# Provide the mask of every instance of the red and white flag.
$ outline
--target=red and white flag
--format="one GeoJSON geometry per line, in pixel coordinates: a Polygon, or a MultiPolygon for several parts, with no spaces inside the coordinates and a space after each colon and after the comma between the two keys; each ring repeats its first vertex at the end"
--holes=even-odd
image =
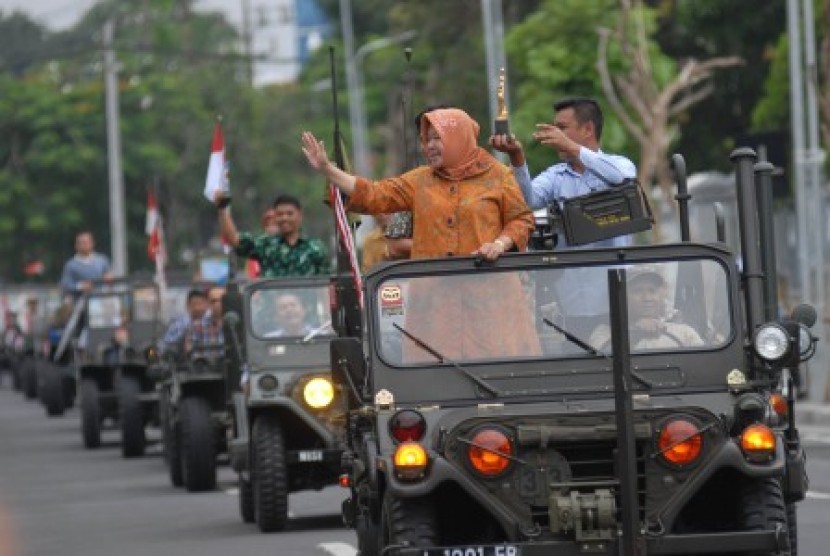
{"type": "Polygon", "coordinates": [[[357,257],[357,253],[351,228],[349,224],[341,194],[336,186],[330,183],[329,190],[330,203],[334,211],[337,230],[341,245],[344,250],[348,254],[351,272],[354,280],[360,306],[362,309],[364,305],[362,285],[362,279],[357,257]]]}
{"type": "Polygon", "coordinates": [[[222,191],[229,194],[228,166],[225,157],[225,145],[221,125],[218,120],[215,124],[212,146],[206,178],[204,192],[205,197],[213,204],[216,191],[222,191]]]}
{"type": "Polygon", "coordinates": [[[158,208],[156,197],[153,189],[148,189],[147,210],[145,228],[145,232],[148,237],[147,251],[150,259],[155,263],[156,275],[156,280],[159,286],[163,288],[165,284],[164,269],[166,261],[166,252],[164,242],[163,230],[161,217],[158,208]]]}

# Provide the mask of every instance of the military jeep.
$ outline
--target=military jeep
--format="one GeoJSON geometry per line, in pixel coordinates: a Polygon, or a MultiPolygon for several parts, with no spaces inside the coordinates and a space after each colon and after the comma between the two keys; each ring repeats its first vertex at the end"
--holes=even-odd
{"type": "Polygon", "coordinates": [[[243,393],[238,393],[234,400],[234,437],[230,442],[231,463],[239,478],[240,514],[245,522],[256,522],[261,531],[270,532],[285,529],[288,519],[288,493],[302,490],[319,489],[337,482],[340,473],[345,414],[342,397],[332,387],[329,365],[329,343],[333,335],[331,320],[327,279],[269,279],[248,284],[242,289],[241,312],[225,311],[226,341],[237,355],[244,373],[243,393]]]}
{"type": "MultiPolygon", "coordinates": [[[[143,455],[146,447],[145,427],[149,424],[157,424],[155,418],[158,399],[155,389],[155,378],[148,373],[148,358],[152,358],[160,329],[158,288],[151,281],[133,280],[117,280],[98,284],[82,298],[84,317],[77,322],[82,329],[74,342],[71,364],[74,371],[80,399],[82,440],[86,448],[95,449],[101,445],[101,433],[105,420],[118,425],[121,435],[121,449],[123,457],[135,457],[143,455]]],[[[64,334],[73,334],[72,329],[68,327],[64,334]]]]}
{"type": "Polygon", "coordinates": [[[803,357],[798,324],[790,320],[763,320],[762,270],[759,262],[751,156],[738,152],[738,183],[742,198],[743,275],[734,255],[723,242],[507,254],[491,265],[471,258],[398,262],[381,267],[365,277],[365,327],[360,337],[341,337],[332,342],[332,373],[349,398],[348,447],[342,458],[351,494],[343,504],[344,520],[357,531],[359,554],[459,555],[608,554],[796,554],[794,505],[807,493],[804,456],[792,418],[792,398],[782,405],[774,400],[781,371],[803,357]]]}
{"type": "Polygon", "coordinates": [[[184,486],[190,493],[212,490],[216,487],[217,457],[227,452],[227,431],[231,421],[229,408],[232,392],[237,389],[228,381],[228,367],[223,347],[194,345],[191,353],[179,355],[173,354],[165,355],[159,364],[161,380],[159,387],[159,417],[162,434],[163,451],[171,482],[176,487],[184,486]]]}

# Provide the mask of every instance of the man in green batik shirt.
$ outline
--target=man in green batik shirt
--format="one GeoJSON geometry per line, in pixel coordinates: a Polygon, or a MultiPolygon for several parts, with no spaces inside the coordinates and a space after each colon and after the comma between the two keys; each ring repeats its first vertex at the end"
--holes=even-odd
{"type": "Polygon", "coordinates": [[[257,260],[261,268],[261,277],[278,277],[324,275],[330,272],[330,261],[326,248],[320,240],[307,238],[300,233],[303,216],[301,204],[295,197],[288,195],[279,195],[273,204],[279,234],[275,236],[264,234],[256,235],[246,232],[238,232],[228,209],[229,199],[218,192],[215,201],[218,211],[220,231],[227,242],[234,248],[237,255],[257,260]]]}

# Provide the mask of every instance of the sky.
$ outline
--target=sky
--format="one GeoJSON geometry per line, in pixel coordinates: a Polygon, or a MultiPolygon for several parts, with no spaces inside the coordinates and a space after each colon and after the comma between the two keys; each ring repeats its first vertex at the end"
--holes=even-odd
{"type": "MultiPolygon", "coordinates": [[[[45,25],[53,30],[60,30],[65,29],[73,24],[94,4],[96,0],[0,0],[0,11],[7,15],[16,10],[24,12],[31,18],[45,25]]],[[[213,11],[224,10],[231,21],[241,20],[241,12],[240,3],[226,0],[196,0],[193,5],[198,9],[213,11]]]]}

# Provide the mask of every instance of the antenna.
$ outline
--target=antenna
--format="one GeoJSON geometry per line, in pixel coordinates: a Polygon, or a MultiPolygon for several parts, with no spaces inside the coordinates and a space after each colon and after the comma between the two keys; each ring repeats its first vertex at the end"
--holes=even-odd
{"type": "Polygon", "coordinates": [[[402,98],[403,137],[404,141],[405,162],[407,170],[413,168],[416,164],[409,143],[409,126],[412,119],[412,92],[413,88],[412,77],[412,64],[411,64],[413,49],[410,47],[405,47],[404,52],[407,64],[406,73],[406,86],[402,98]]]}

